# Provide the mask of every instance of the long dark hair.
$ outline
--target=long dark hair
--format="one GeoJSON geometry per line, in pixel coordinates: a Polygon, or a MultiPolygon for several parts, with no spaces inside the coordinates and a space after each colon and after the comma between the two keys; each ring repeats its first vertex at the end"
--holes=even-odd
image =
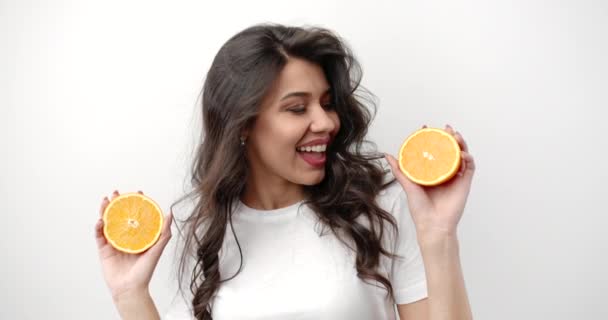
{"type": "Polygon", "coordinates": [[[359,64],[344,41],[330,30],[318,27],[291,27],[275,24],[260,24],[248,28],[231,37],[219,50],[206,77],[202,93],[202,117],[203,122],[202,143],[198,146],[192,166],[192,191],[171,206],[191,196],[195,205],[190,215],[182,222],[186,234],[178,233],[184,240],[178,270],[179,288],[181,293],[184,277],[190,272],[189,285],[192,295],[192,308],[196,319],[211,319],[211,302],[221,283],[235,277],[240,271],[233,275],[219,275],[219,251],[222,246],[228,223],[232,224],[232,205],[243,193],[248,172],[245,156],[239,144],[240,133],[255,121],[260,103],[273,82],[287,62],[289,56],[305,59],[321,66],[330,86],[332,101],[341,123],[340,129],[327,152],[326,173],[324,180],[316,185],[303,187],[307,196],[305,202],[317,215],[320,221],[334,233],[340,241],[356,252],[356,266],[359,278],[377,281],[384,285],[392,299],[393,289],[389,280],[377,271],[381,254],[393,258],[394,254],[384,249],[381,243],[387,221],[397,232],[396,224],[392,216],[377,205],[375,199],[379,192],[395,182],[394,178],[386,180],[389,170],[382,166],[383,154],[364,150],[365,144],[376,145],[364,139],[375,115],[376,106],[372,95],[360,85],[362,74],[359,64]],[[368,223],[361,223],[360,218],[366,218],[368,223]],[[189,267],[188,260],[196,261],[189,267]]]}

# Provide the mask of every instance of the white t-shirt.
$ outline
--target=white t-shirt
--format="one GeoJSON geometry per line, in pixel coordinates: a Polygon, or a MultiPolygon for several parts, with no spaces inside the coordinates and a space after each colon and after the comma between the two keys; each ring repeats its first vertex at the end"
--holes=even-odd
{"type": "MultiPolygon", "coordinates": [[[[415,228],[407,206],[406,195],[401,186],[395,182],[377,196],[378,204],[395,217],[399,231],[399,238],[395,240],[392,228],[387,228],[382,240],[386,249],[405,258],[393,260],[381,255],[379,272],[390,280],[394,290],[395,301],[389,300],[383,285],[378,282],[375,287],[372,280],[363,281],[357,277],[354,252],[341,243],[331,231],[320,223],[311,209],[300,202],[283,208],[272,210],[258,210],[248,207],[238,200],[233,217],[233,224],[243,255],[242,271],[234,278],[221,284],[212,303],[212,316],[214,320],[261,319],[269,320],[280,319],[326,319],[397,320],[395,304],[411,303],[427,297],[427,287],[424,267],[416,237],[415,228]]],[[[220,255],[220,272],[222,279],[232,277],[239,268],[240,260],[239,251],[229,225],[220,255]]],[[[190,302],[177,295],[163,319],[170,320],[193,319],[190,302]]]]}

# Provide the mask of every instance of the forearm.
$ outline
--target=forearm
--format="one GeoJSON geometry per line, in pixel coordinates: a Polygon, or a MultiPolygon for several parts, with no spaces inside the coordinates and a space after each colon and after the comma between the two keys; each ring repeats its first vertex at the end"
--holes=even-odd
{"type": "Polygon", "coordinates": [[[444,235],[426,235],[422,234],[419,239],[422,254],[426,273],[428,293],[429,320],[467,320],[472,319],[472,315],[467,295],[460,261],[458,240],[456,234],[444,235]]]}
{"type": "Polygon", "coordinates": [[[148,290],[140,290],[142,291],[125,293],[113,298],[115,306],[116,306],[120,315],[121,319],[126,320],[136,319],[155,320],[160,320],[160,316],[150,295],[148,290]]]}

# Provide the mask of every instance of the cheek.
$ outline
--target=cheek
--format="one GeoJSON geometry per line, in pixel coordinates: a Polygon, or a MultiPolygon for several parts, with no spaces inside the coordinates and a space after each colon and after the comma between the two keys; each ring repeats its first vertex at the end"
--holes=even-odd
{"type": "Polygon", "coordinates": [[[286,122],[276,123],[265,128],[263,135],[259,136],[260,148],[264,155],[271,157],[274,159],[289,157],[295,154],[296,146],[301,140],[304,135],[305,135],[307,127],[303,124],[293,121],[288,123],[286,122]]]}
{"type": "Polygon", "coordinates": [[[276,124],[273,128],[272,133],[273,136],[272,139],[277,142],[277,146],[281,148],[290,148],[295,150],[295,146],[299,143],[306,134],[308,129],[309,124],[307,121],[303,121],[295,119],[290,119],[276,124]]]}
{"type": "Polygon", "coordinates": [[[338,132],[340,128],[340,120],[338,114],[334,112],[335,113],[332,113],[331,117],[335,125],[335,127],[333,131],[332,132],[332,136],[335,136],[338,132]]]}

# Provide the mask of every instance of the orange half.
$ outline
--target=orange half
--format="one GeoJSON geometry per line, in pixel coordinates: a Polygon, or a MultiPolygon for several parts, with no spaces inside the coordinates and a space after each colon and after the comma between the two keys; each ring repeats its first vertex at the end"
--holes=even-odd
{"type": "Polygon", "coordinates": [[[159,206],[150,198],[144,195],[137,193],[127,193],[119,196],[114,199],[109,203],[104,211],[103,216],[104,227],[103,231],[107,240],[113,247],[122,252],[135,254],[143,252],[152,246],[158,239],[161,233],[163,222],[163,215],[159,206]]]}
{"type": "Polygon", "coordinates": [[[398,162],[400,169],[409,179],[418,184],[426,186],[434,186],[445,182],[452,178],[458,171],[461,163],[461,150],[457,141],[451,134],[444,130],[437,128],[423,128],[413,133],[405,140],[400,149],[398,162]]]}

